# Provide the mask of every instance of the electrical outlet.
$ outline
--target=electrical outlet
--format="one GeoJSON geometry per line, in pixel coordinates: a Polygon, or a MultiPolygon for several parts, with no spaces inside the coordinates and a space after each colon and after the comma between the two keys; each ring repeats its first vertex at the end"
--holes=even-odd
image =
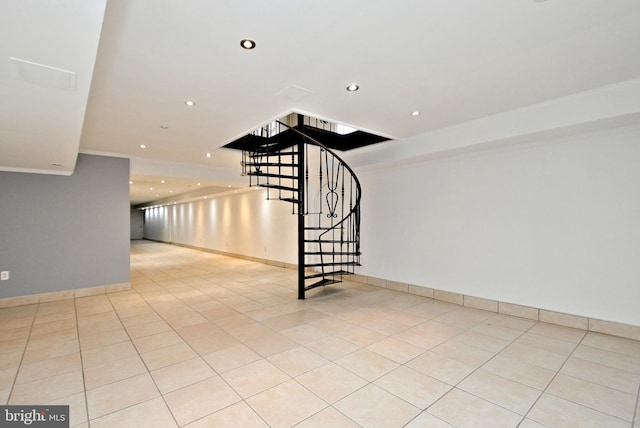
{"type": "Polygon", "coordinates": [[[5,280],[9,280],[9,271],[2,271],[0,274],[0,280],[5,281],[5,280]]]}

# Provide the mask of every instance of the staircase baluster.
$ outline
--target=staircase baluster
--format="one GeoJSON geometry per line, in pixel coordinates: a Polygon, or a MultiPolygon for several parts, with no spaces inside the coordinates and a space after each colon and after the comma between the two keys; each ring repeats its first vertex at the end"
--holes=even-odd
{"type": "Polygon", "coordinates": [[[280,152],[279,151],[277,156],[278,160],[278,167],[277,165],[278,173],[278,185],[279,187],[278,192],[278,196],[280,200],[282,197],[282,187],[281,189],[282,183],[282,161],[280,152]]]}
{"type": "MultiPolygon", "coordinates": [[[[309,159],[308,144],[305,144],[305,149],[306,153],[305,160],[305,185],[308,190],[309,188],[309,159]]],[[[305,215],[309,214],[309,195],[307,195],[305,202],[305,215]]]]}
{"type": "MultiPolygon", "coordinates": [[[[342,180],[341,191],[341,215],[340,213],[341,218],[344,218],[345,208],[344,210],[345,204],[345,182],[344,184],[345,172],[343,167],[341,176],[342,180]]],[[[341,228],[341,242],[343,242],[344,238],[344,230],[345,229],[341,228]]]]}
{"type": "MultiPolygon", "coordinates": [[[[320,182],[319,191],[319,213],[320,217],[323,212],[323,204],[322,200],[324,184],[323,181],[323,169],[322,156],[325,150],[321,149],[319,151],[320,156],[319,157],[319,184],[320,182]]],[[[321,218],[319,218],[319,226],[321,223],[321,218]]]]}
{"type": "MultiPolygon", "coordinates": [[[[250,186],[254,185],[253,180],[255,175],[256,184],[267,188],[267,199],[271,199],[271,190],[278,190],[278,198],[292,202],[292,213],[299,215],[298,222],[298,246],[299,250],[298,297],[303,300],[305,291],[315,287],[341,281],[344,274],[355,273],[355,267],[360,261],[360,185],[352,170],[332,151],[305,133],[305,118],[299,115],[296,127],[291,127],[279,121],[256,130],[253,135],[268,140],[250,151],[243,151],[242,173],[250,176],[250,186]],[[281,125],[291,132],[285,135],[299,134],[301,140],[293,147],[282,144],[288,137],[278,140],[274,139],[281,131],[281,125]],[[315,165],[317,165],[318,190],[310,194],[310,187],[316,185],[312,178],[316,176],[315,165]],[[306,286],[305,279],[320,278],[316,283],[306,286]],[[318,159],[317,164],[310,162],[309,158],[317,153],[318,159]],[[284,162],[286,152],[291,155],[291,163],[284,162]],[[317,216],[308,216],[315,208],[317,196],[317,216]],[[285,198],[288,189],[293,192],[293,197],[285,198]],[[326,202],[328,211],[323,208],[326,202]]],[[[325,121],[316,121],[316,127],[331,130],[332,126],[325,121]]]]}
{"type": "MultiPolygon", "coordinates": [[[[295,150],[292,146],[291,151],[291,162],[290,167],[291,173],[291,177],[295,177],[295,167],[296,163],[295,156],[295,150]]],[[[292,198],[290,199],[294,199],[298,196],[296,192],[296,191],[292,191],[292,198]]],[[[295,214],[295,208],[296,204],[292,204],[292,214],[295,214]]],[[[281,124],[278,120],[277,124],[278,128],[278,133],[280,133],[280,130],[281,124]]],[[[295,186],[291,186],[294,187],[295,189],[295,186]]],[[[300,183],[297,184],[300,185],[300,183]]],[[[296,180],[291,180],[294,181],[296,180]]]]}

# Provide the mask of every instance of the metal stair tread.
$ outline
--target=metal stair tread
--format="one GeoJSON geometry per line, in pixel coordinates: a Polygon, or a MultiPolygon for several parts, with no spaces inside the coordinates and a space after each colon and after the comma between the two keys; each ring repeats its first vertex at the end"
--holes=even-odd
{"type": "Polygon", "coordinates": [[[323,240],[315,239],[305,239],[304,243],[318,243],[316,244],[324,243],[345,244],[354,244],[358,242],[357,240],[350,240],[342,239],[344,240],[336,239],[331,240],[327,239],[321,239],[323,240]]]}
{"type": "MultiPolygon", "coordinates": [[[[304,291],[321,286],[342,282],[342,276],[353,274],[354,266],[360,266],[360,183],[354,172],[334,151],[323,144],[324,140],[314,133],[309,134],[302,115],[298,114],[298,125],[291,126],[278,120],[277,134],[271,135],[272,128],[262,129],[259,135],[244,140],[242,168],[243,174],[255,179],[251,185],[279,192],[267,192],[267,198],[295,204],[292,212],[298,216],[298,299],[304,299],[304,291]],[[339,218],[326,219],[322,213],[312,213],[320,216],[318,220],[304,212],[309,209],[308,194],[319,193],[321,201],[317,207],[322,211],[325,197],[324,185],[331,190],[331,200],[327,192],[326,203],[337,212],[339,218]],[[311,153],[311,146],[319,147],[320,161],[320,190],[307,189],[309,185],[310,164],[306,154],[311,153]],[[338,179],[342,180],[342,193],[340,197],[337,191],[338,179]],[[329,165],[336,170],[335,176],[330,179],[329,165]],[[336,210],[338,199],[342,199],[342,206],[336,210]],[[324,166],[322,158],[332,156],[326,159],[324,166]],[[344,201],[350,202],[348,208],[344,201]],[[283,132],[279,126],[286,128],[283,132]],[[345,197],[345,187],[348,193],[345,197]]],[[[310,170],[315,174],[313,164],[310,170]]]]}
{"type": "Polygon", "coordinates": [[[315,288],[322,286],[338,283],[343,282],[340,280],[324,278],[312,284],[308,285],[304,287],[305,291],[308,291],[315,288]]]}
{"type": "Polygon", "coordinates": [[[289,175],[270,173],[254,172],[250,172],[246,174],[252,176],[257,177],[261,177],[276,178],[292,180],[298,180],[298,177],[289,175]]]}
{"type": "Polygon", "coordinates": [[[279,200],[286,202],[288,202],[296,204],[299,202],[298,199],[294,198],[286,198],[280,197],[279,200]]]}
{"type": "Polygon", "coordinates": [[[298,190],[297,188],[286,186],[270,184],[271,183],[259,183],[258,186],[261,187],[272,189],[288,191],[297,192],[298,190]]]}
{"type": "Polygon", "coordinates": [[[317,251],[311,252],[305,251],[305,255],[326,255],[333,256],[337,255],[354,256],[360,256],[362,252],[358,251],[317,251]]]}
{"type": "Polygon", "coordinates": [[[354,261],[344,261],[340,262],[332,262],[310,263],[305,263],[305,267],[312,267],[333,266],[361,266],[360,262],[354,261]]]}
{"type": "MultiPolygon", "coordinates": [[[[276,167],[297,168],[298,166],[299,165],[293,163],[271,162],[246,162],[244,167],[276,167]]],[[[246,171],[249,175],[252,171],[246,171]]]]}
{"type": "Polygon", "coordinates": [[[266,151],[250,152],[254,154],[249,155],[250,158],[254,158],[262,156],[266,156],[270,157],[275,156],[297,156],[299,152],[295,151],[272,151],[268,149],[264,150],[266,151]]]}

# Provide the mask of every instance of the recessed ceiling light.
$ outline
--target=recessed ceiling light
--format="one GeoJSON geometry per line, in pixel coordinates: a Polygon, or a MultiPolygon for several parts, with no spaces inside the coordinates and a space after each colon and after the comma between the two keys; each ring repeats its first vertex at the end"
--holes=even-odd
{"type": "Polygon", "coordinates": [[[150,190],[153,190],[153,187],[150,187],[150,190]]]}
{"type": "Polygon", "coordinates": [[[173,193],[173,190],[169,190],[170,193],[173,193]]]}
{"type": "Polygon", "coordinates": [[[131,186],[133,183],[133,181],[130,180],[129,183],[131,186]]]}
{"type": "Polygon", "coordinates": [[[240,41],[240,43],[241,47],[246,50],[251,50],[255,48],[256,46],[256,42],[250,39],[244,39],[240,41]]]}
{"type": "Polygon", "coordinates": [[[195,102],[191,100],[188,100],[184,102],[185,104],[186,105],[190,107],[195,106],[195,102]]]}
{"type": "Polygon", "coordinates": [[[161,183],[164,184],[165,182],[164,178],[162,181],[161,179],[161,183]]]}
{"type": "Polygon", "coordinates": [[[413,116],[418,116],[420,115],[420,111],[414,111],[410,114],[413,116]]]}
{"type": "Polygon", "coordinates": [[[359,90],[359,85],[353,83],[348,86],[347,86],[346,90],[350,92],[354,92],[358,90],[359,90]]]}
{"type": "Polygon", "coordinates": [[[199,182],[198,181],[197,186],[200,186],[202,184],[199,182]]]}
{"type": "Polygon", "coordinates": [[[142,149],[146,149],[147,146],[143,144],[141,144],[140,147],[142,149]]]}
{"type": "Polygon", "coordinates": [[[209,158],[213,157],[212,156],[212,154],[210,153],[206,153],[206,157],[209,158]]]}

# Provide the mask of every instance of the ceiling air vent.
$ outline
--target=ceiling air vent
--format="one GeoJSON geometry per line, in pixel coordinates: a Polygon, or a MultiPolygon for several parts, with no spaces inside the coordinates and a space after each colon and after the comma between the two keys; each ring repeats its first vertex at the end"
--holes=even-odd
{"type": "Polygon", "coordinates": [[[292,101],[298,101],[308,96],[313,93],[312,91],[298,86],[291,84],[289,86],[277,93],[277,95],[285,98],[292,101]]]}
{"type": "Polygon", "coordinates": [[[76,82],[77,74],[74,72],[41,64],[36,63],[16,58],[11,57],[10,60],[12,64],[12,74],[13,78],[38,85],[72,91],[76,89],[76,82]]]}

